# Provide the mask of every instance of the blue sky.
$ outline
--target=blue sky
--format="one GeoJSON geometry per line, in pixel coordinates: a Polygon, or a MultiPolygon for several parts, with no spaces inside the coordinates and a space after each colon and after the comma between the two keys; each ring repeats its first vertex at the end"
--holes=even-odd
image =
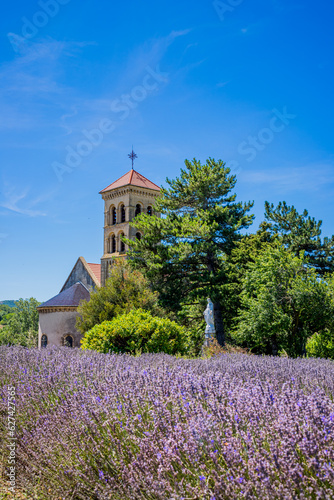
{"type": "Polygon", "coordinates": [[[88,262],[98,262],[102,254],[103,203],[98,192],[128,170],[131,165],[127,156],[133,145],[138,157],[135,168],[158,185],[178,174],[185,159],[221,158],[231,166],[238,179],[236,190],[239,200],[255,202],[256,225],[262,220],[265,200],[276,203],[283,200],[323,221],[323,236],[334,234],[333,51],[333,3],[285,0],[167,1],[118,2],[83,0],[11,0],[0,19],[1,34],[0,103],[2,111],[0,173],[0,300],[33,297],[43,301],[57,294],[78,257],[82,254],[88,262]]]}

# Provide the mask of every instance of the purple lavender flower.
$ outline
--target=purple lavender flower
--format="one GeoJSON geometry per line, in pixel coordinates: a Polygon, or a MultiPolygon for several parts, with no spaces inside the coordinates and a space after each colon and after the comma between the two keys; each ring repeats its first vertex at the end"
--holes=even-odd
{"type": "MultiPolygon", "coordinates": [[[[162,354],[147,354],[137,357],[52,348],[42,351],[0,346],[0,429],[6,429],[8,412],[8,385],[16,386],[16,464],[22,486],[26,489],[27,497],[33,497],[40,481],[57,498],[70,498],[74,491],[78,498],[119,498],[141,500],[148,497],[160,500],[168,498],[248,499],[299,498],[302,491],[304,499],[331,498],[334,487],[334,362],[325,360],[277,358],[237,355],[226,355],[209,360],[175,358],[162,354]]],[[[0,436],[0,457],[8,457],[7,441],[0,436]]]]}

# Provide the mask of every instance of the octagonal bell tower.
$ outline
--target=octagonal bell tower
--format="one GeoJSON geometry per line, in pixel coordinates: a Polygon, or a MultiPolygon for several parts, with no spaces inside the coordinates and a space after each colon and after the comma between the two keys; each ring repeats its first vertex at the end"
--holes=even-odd
{"type": "Polygon", "coordinates": [[[160,216],[154,210],[154,203],[155,199],[160,193],[160,188],[132,168],[132,169],[100,192],[104,201],[104,248],[103,255],[101,259],[101,286],[104,286],[108,275],[109,269],[116,258],[125,258],[128,248],[121,240],[122,235],[129,239],[141,238],[141,234],[128,224],[139,214],[143,213],[160,216]]]}

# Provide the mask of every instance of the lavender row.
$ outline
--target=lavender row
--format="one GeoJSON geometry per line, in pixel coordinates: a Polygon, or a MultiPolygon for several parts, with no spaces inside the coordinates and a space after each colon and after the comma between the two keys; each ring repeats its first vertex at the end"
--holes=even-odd
{"type": "Polygon", "coordinates": [[[260,357],[236,354],[203,360],[176,358],[162,354],[133,357],[125,355],[107,355],[64,348],[53,348],[40,351],[14,347],[1,347],[0,352],[0,373],[1,457],[6,457],[6,442],[5,429],[7,388],[14,385],[16,389],[17,481],[32,494],[37,489],[41,498],[137,500],[144,499],[174,500],[207,499],[322,499],[333,498],[334,362],[325,360],[260,357]]]}

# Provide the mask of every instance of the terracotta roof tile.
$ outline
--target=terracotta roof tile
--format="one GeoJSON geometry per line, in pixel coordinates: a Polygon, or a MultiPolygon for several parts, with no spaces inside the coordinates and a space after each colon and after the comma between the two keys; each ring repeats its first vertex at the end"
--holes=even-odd
{"type": "Polygon", "coordinates": [[[99,285],[101,282],[101,264],[89,263],[87,263],[92,273],[95,277],[99,285]]]}
{"type": "Polygon", "coordinates": [[[135,170],[131,170],[125,174],[114,182],[101,191],[100,190],[100,194],[121,187],[128,185],[132,185],[149,189],[160,191],[160,187],[155,184],[143,176],[135,170]]]}

